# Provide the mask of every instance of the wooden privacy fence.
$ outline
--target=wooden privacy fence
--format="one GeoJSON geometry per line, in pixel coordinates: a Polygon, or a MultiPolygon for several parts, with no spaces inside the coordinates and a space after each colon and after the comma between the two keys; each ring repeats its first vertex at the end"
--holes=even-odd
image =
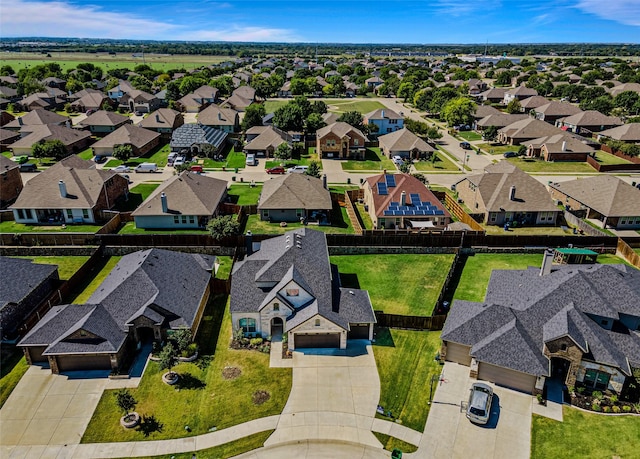
{"type": "Polygon", "coordinates": [[[354,229],[355,235],[363,235],[363,229],[358,218],[356,210],[353,201],[349,192],[344,192],[344,198],[348,217],[354,229]]]}
{"type": "Polygon", "coordinates": [[[442,330],[446,319],[446,315],[426,316],[412,316],[392,314],[388,314],[381,311],[374,311],[377,322],[377,326],[392,328],[414,330],[424,330],[437,331],[442,330]]]}
{"type": "Polygon", "coordinates": [[[618,239],[616,254],[620,256],[624,259],[629,263],[639,269],[640,269],[640,255],[633,250],[623,239],[619,238],[618,239]]]}
{"type": "Polygon", "coordinates": [[[581,230],[586,234],[592,236],[609,236],[605,232],[594,227],[588,224],[583,220],[570,212],[565,210],[564,213],[564,217],[567,222],[581,230]]]}
{"type": "Polygon", "coordinates": [[[445,199],[444,203],[448,210],[460,221],[470,226],[472,230],[480,232],[485,232],[484,228],[467,213],[457,202],[453,197],[445,193],[445,199]]]}

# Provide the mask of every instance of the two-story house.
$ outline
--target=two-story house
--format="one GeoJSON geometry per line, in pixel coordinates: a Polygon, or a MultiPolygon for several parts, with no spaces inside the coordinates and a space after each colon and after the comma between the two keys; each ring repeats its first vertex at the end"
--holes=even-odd
{"type": "Polygon", "coordinates": [[[366,150],[365,143],[368,139],[360,130],[344,122],[335,122],[316,131],[316,152],[323,158],[346,159],[364,159],[366,150]]]}

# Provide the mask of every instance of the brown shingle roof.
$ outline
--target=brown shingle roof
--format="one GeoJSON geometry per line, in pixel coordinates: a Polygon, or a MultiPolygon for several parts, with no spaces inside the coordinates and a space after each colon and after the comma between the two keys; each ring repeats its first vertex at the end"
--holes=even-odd
{"type": "Polygon", "coordinates": [[[60,140],[66,147],[91,136],[89,132],[70,128],[58,125],[35,125],[29,127],[29,134],[17,141],[10,146],[13,148],[25,148],[30,147],[34,144],[41,141],[56,140],[60,140]]]}
{"type": "Polygon", "coordinates": [[[96,142],[92,147],[111,147],[118,145],[130,144],[140,149],[161,135],[156,132],[129,124],[124,124],[115,131],[96,142]]]}
{"type": "Polygon", "coordinates": [[[321,139],[323,137],[330,133],[334,134],[341,138],[347,136],[351,137],[356,136],[362,138],[366,140],[365,135],[359,130],[353,127],[345,122],[336,122],[320,129],[316,132],[317,138],[321,139]]]}
{"type": "Polygon", "coordinates": [[[329,191],[323,187],[323,180],[303,174],[289,174],[280,177],[265,181],[258,205],[258,209],[298,209],[317,210],[332,209],[331,197],[329,191]]]}
{"type": "Polygon", "coordinates": [[[238,112],[230,108],[223,108],[217,105],[210,105],[198,115],[198,121],[200,124],[212,126],[234,126],[237,124],[238,116],[238,112]]]}
{"type": "Polygon", "coordinates": [[[170,128],[178,127],[177,121],[178,117],[182,117],[180,112],[167,108],[161,108],[147,115],[138,125],[140,127],[149,129],[170,128]]]}
{"type": "Polygon", "coordinates": [[[594,126],[601,125],[605,126],[612,125],[621,125],[624,123],[617,117],[607,116],[595,110],[589,110],[566,117],[561,120],[564,123],[576,126],[594,126]]]}
{"type": "Polygon", "coordinates": [[[385,149],[391,152],[398,151],[410,151],[416,149],[421,152],[432,152],[436,150],[433,147],[404,127],[403,129],[381,136],[378,139],[381,146],[385,147],[385,149]]]}
{"type": "Polygon", "coordinates": [[[69,118],[43,109],[36,109],[27,113],[18,119],[16,119],[6,124],[4,127],[8,129],[18,129],[24,125],[62,124],[69,120],[69,118]]]}
{"type": "Polygon", "coordinates": [[[503,132],[508,138],[527,140],[560,133],[562,130],[551,125],[543,121],[527,117],[527,118],[510,124],[501,129],[500,132],[503,132]]]}
{"type": "Polygon", "coordinates": [[[631,142],[640,143],[640,123],[630,123],[619,126],[609,129],[600,132],[599,135],[609,137],[613,139],[627,142],[631,142]]]}
{"type": "Polygon", "coordinates": [[[281,144],[287,141],[277,132],[270,126],[261,133],[249,143],[245,146],[245,150],[252,151],[263,151],[270,147],[275,149],[281,144]]]}
{"type": "Polygon", "coordinates": [[[116,113],[103,110],[99,110],[87,117],[85,120],[81,121],[81,124],[85,126],[118,126],[124,123],[130,122],[130,119],[127,117],[116,113]]]}
{"type": "Polygon", "coordinates": [[[537,107],[535,111],[538,113],[541,113],[547,116],[568,116],[576,114],[582,112],[579,108],[567,102],[552,101],[548,103],[537,107]]]}
{"type": "Polygon", "coordinates": [[[640,216],[640,191],[617,177],[606,175],[600,175],[591,177],[551,184],[550,186],[580,202],[586,206],[608,217],[635,216],[640,216]]]}

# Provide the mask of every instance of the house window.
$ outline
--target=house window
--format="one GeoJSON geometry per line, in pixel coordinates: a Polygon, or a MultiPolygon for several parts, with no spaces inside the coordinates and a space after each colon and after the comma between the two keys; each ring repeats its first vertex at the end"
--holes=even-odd
{"type": "Polygon", "coordinates": [[[181,218],[181,220],[182,224],[186,224],[187,222],[187,217],[183,215],[181,218]]]}
{"type": "Polygon", "coordinates": [[[195,222],[195,217],[193,216],[189,216],[189,222],[190,224],[194,224],[195,222]]]}
{"type": "Polygon", "coordinates": [[[71,209],[66,209],[66,214],[68,219],[72,219],[73,217],[73,213],[71,209]]]}
{"type": "Polygon", "coordinates": [[[286,296],[299,296],[299,289],[286,289],[286,296]]]}
{"type": "Polygon", "coordinates": [[[315,325],[316,327],[320,327],[321,323],[321,320],[320,319],[316,319],[315,321],[315,325]]]}
{"type": "Polygon", "coordinates": [[[567,349],[567,345],[566,344],[562,344],[561,346],[561,350],[564,351],[568,350],[567,349]]]}
{"type": "Polygon", "coordinates": [[[303,209],[296,209],[296,216],[299,218],[303,216],[303,209]]]}
{"type": "Polygon", "coordinates": [[[601,390],[605,390],[607,389],[611,374],[593,369],[588,369],[585,374],[583,382],[586,386],[592,388],[601,390]]]}
{"type": "Polygon", "coordinates": [[[178,216],[174,216],[174,224],[179,224],[179,218],[178,216]]]}
{"type": "Polygon", "coordinates": [[[88,219],[89,218],[89,214],[88,209],[84,209],[82,210],[83,216],[84,219],[88,219]]]}
{"type": "Polygon", "coordinates": [[[265,209],[264,210],[263,208],[262,213],[263,218],[268,218],[269,216],[269,211],[265,209]]]}
{"type": "Polygon", "coordinates": [[[491,213],[490,216],[490,220],[491,222],[495,222],[497,218],[497,214],[495,213],[491,213]]]}
{"type": "Polygon", "coordinates": [[[256,331],[256,320],[252,318],[244,318],[239,320],[239,326],[243,331],[245,333],[255,333],[256,331]]]}
{"type": "Polygon", "coordinates": [[[354,145],[357,145],[355,146],[359,145],[359,139],[355,138],[357,139],[354,139],[354,145]]]}
{"type": "Polygon", "coordinates": [[[25,217],[24,214],[23,209],[17,209],[17,213],[19,218],[22,219],[26,218],[25,217]]]}
{"type": "Polygon", "coordinates": [[[479,207],[479,205],[476,201],[475,206],[475,208],[478,209],[479,207]]]}
{"type": "Polygon", "coordinates": [[[280,306],[279,303],[274,303],[273,306],[273,310],[274,312],[278,312],[280,310],[280,306]]]}

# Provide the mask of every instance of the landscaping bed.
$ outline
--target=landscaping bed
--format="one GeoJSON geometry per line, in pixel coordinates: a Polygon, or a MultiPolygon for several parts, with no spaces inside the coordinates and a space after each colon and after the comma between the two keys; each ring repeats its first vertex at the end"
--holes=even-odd
{"type": "Polygon", "coordinates": [[[579,386],[576,388],[569,388],[568,392],[571,405],[576,406],[585,410],[592,411],[599,413],[612,413],[616,414],[623,413],[627,414],[632,413],[640,414],[640,403],[635,404],[628,402],[619,400],[618,396],[613,394],[607,394],[607,392],[595,391],[590,392],[579,386]]]}

